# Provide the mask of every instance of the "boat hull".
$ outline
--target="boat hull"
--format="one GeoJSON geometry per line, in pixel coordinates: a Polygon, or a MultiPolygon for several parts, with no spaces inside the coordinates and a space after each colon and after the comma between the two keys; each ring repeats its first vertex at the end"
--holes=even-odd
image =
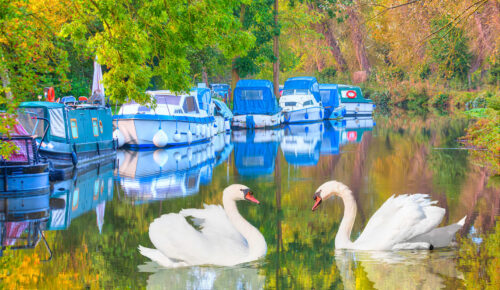
{"type": "Polygon", "coordinates": [[[283,112],[284,119],[284,123],[287,124],[297,123],[314,122],[323,120],[324,116],[324,109],[320,107],[310,107],[312,108],[307,108],[296,110],[292,110],[287,112],[283,112]]]}
{"type": "Polygon", "coordinates": [[[160,129],[166,133],[167,137],[166,145],[162,147],[188,145],[209,140],[216,132],[215,122],[213,118],[198,118],[204,122],[187,122],[175,120],[157,120],[116,118],[113,120],[115,127],[119,129],[124,138],[124,147],[135,148],[152,148],[159,147],[154,144],[153,139],[160,129]],[[188,137],[188,132],[191,132],[191,138],[188,137]]]}
{"type": "Polygon", "coordinates": [[[357,102],[354,102],[350,103],[345,103],[341,104],[344,105],[346,110],[346,116],[353,116],[368,115],[372,115],[375,106],[374,104],[370,102],[364,103],[357,102]]]}
{"type": "Polygon", "coordinates": [[[271,128],[279,126],[283,120],[283,116],[281,112],[271,115],[252,114],[244,115],[238,115],[234,116],[232,122],[232,126],[236,128],[246,128],[250,129],[257,128],[271,128]]]}
{"type": "Polygon", "coordinates": [[[47,162],[35,165],[13,166],[3,166],[0,171],[0,195],[4,196],[15,195],[21,195],[25,193],[36,192],[40,191],[43,192],[50,189],[48,166],[47,162]]]}

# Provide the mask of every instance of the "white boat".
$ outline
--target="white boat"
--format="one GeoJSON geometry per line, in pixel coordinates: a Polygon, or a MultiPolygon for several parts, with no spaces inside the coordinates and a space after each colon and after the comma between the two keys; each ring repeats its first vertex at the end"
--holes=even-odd
{"type": "Polygon", "coordinates": [[[232,123],[233,127],[254,129],[252,128],[266,128],[277,127],[282,123],[283,119],[282,113],[275,95],[274,94],[274,88],[272,82],[265,80],[239,80],[234,91],[233,113],[234,117],[232,123]]]}
{"type": "Polygon", "coordinates": [[[358,87],[346,85],[328,84],[321,84],[320,87],[321,94],[326,98],[329,94],[335,108],[335,104],[345,107],[345,116],[361,116],[372,115],[375,105],[372,100],[364,98],[360,88],[358,87]]]}
{"type": "Polygon", "coordinates": [[[149,91],[147,92],[151,97],[152,103],[156,101],[156,107],[152,108],[152,104],[145,106],[138,104],[133,101],[125,104],[121,107],[118,114],[113,117],[113,122],[115,127],[114,138],[118,140],[119,147],[123,146],[135,148],[154,147],[160,148],[168,146],[185,145],[208,140],[216,133],[215,129],[215,119],[206,111],[200,108],[196,94],[184,94],[178,95],[169,91],[149,91]]]}
{"type": "Polygon", "coordinates": [[[324,110],[322,105],[318,82],[315,77],[293,77],[295,78],[290,78],[285,82],[279,103],[283,111],[284,123],[296,123],[320,121],[324,119],[324,110]]]}

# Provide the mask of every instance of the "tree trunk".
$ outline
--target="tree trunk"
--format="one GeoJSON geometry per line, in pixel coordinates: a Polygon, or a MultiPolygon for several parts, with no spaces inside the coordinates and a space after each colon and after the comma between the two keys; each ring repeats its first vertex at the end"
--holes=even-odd
{"type": "Polygon", "coordinates": [[[370,72],[371,68],[368,58],[364,42],[364,33],[365,35],[364,27],[360,20],[361,17],[358,12],[359,6],[356,0],[355,4],[347,9],[348,17],[348,22],[351,29],[350,34],[351,40],[355,50],[356,56],[359,66],[360,70],[365,71],[368,73],[370,72]]]}
{"type": "MultiPolygon", "coordinates": [[[[231,90],[233,93],[236,86],[236,85],[240,78],[238,69],[235,65],[236,60],[240,57],[238,56],[236,56],[233,60],[232,64],[231,73],[231,90]]],[[[242,23],[243,25],[245,14],[246,8],[245,4],[243,4],[241,5],[240,14],[240,23],[242,23]]]]}
{"type": "Polygon", "coordinates": [[[204,65],[202,68],[202,80],[205,84],[208,88],[209,87],[208,76],[206,71],[206,67],[204,65]]]}
{"type": "Polygon", "coordinates": [[[335,36],[331,22],[328,18],[327,20],[322,23],[322,27],[321,31],[325,38],[330,48],[330,51],[332,55],[335,59],[337,64],[337,70],[341,71],[342,72],[347,71],[348,67],[344,57],[341,51],[335,36]]]}
{"type": "MultiPolygon", "coordinates": [[[[275,60],[273,64],[273,80],[274,90],[275,96],[279,96],[279,32],[274,35],[273,40],[273,48],[275,60]]],[[[274,20],[275,28],[278,28],[278,17],[279,7],[278,5],[279,1],[275,0],[274,7],[274,20]]]]}

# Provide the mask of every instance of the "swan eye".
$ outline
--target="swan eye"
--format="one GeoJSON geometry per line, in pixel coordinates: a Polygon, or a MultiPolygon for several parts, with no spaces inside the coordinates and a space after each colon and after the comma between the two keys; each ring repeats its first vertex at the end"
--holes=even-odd
{"type": "Polygon", "coordinates": [[[318,197],[321,198],[320,194],[321,192],[321,190],[317,191],[313,196],[313,200],[316,200],[318,197]]]}

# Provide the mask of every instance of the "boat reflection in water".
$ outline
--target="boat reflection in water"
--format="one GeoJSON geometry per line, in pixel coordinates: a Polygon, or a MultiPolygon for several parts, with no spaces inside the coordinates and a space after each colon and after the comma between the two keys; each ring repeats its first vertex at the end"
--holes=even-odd
{"type": "Polygon", "coordinates": [[[368,116],[369,117],[350,117],[343,119],[339,125],[343,127],[343,131],[341,137],[341,144],[353,143],[357,143],[361,142],[364,133],[368,131],[372,131],[373,128],[376,124],[372,117],[368,116]]]}
{"type": "Polygon", "coordinates": [[[329,120],[324,122],[324,128],[321,145],[320,151],[321,155],[338,155],[340,152],[340,142],[344,124],[342,121],[329,120]]]}
{"type": "Polygon", "coordinates": [[[52,256],[51,251],[43,234],[45,224],[49,218],[50,204],[50,193],[48,189],[44,191],[32,192],[26,192],[23,194],[4,196],[6,195],[0,195],[0,258],[8,246],[10,250],[27,249],[34,249],[42,238],[49,253],[49,260],[52,256]]]}
{"type": "Polygon", "coordinates": [[[213,267],[209,266],[199,267],[186,267],[169,269],[158,266],[156,263],[150,262],[139,266],[139,271],[153,273],[148,277],[147,284],[147,289],[263,289],[265,284],[265,276],[258,273],[260,269],[245,265],[241,265],[233,267],[213,267]]]}
{"type": "Polygon", "coordinates": [[[274,130],[243,130],[233,131],[233,141],[235,148],[235,165],[239,175],[246,177],[251,177],[268,176],[273,174],[275,166],[275,158],[277,154],[280,141],[281,141],[283,133],[283,129],[278,129],[274,130]]]}
{"type": "Polygon", "coordinates": [[[57,208],[53,208],[50,214],[50,218],[47,225],[47,230],[63,230],[69,227],[72,220],[87,212],[95,209],[97,218],[96,222],[100,233],[104,222],[104,217],[106,201],[111,201],[113,197],[114,186],[113,181],[113,174],[114,162],[107,162],[105,163],[98,163],[86,168],[85,171],[79,171],[74,178],[61,181],[53,184],[53,191],[51,197],[51,204],[58,204],[57,208]]]}
{"type": "Polygon", "coordinates": [[[406,289],[435,289],[448,288],[450,280],[457,279],[463,279],[463,274],[457,270],[456,257],[456,251],[452,249],[443,251],[363,251],[335,250],[335,262],[340,273],[344,289],[356,289],[365,287],[368,285],[375,289],[385,289],[394,288],[394,285],[399,285],[395,288],[406,289]],[[360,285],[360,276],[365,278],[362,285],[360,285]]]}
{"type": "Polygon", "coordinates": [[[296,166],[313,166],[317,164],[319,160],[322,143],[322,137],[324,129],[324,122],[314,122],[316,123],[296,124],[287,125],[284,129],[284,136],[281,142],[281,150],[288,164],[296,166]]]}
{"type": "Polygon", "coordinates": [[[126,196],[135,200],[144,201],[153,201],[192,195],[198,193],[200,184],[210,184],[214,166],[223,162],[230,155],[232,148],[230,137],[225,134],[220,134],[213,137],[210,142],[199,143],[188,146],[166,148],[149,151],[120,150],[117,154],[118,160],[118,169],[116,175],[126,196]]]}

